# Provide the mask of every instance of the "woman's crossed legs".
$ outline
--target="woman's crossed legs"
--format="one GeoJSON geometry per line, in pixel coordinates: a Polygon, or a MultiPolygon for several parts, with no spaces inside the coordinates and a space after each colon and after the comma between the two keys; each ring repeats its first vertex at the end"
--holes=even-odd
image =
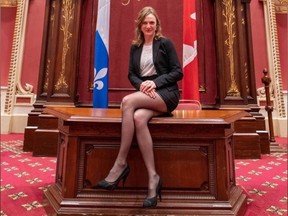
{"type": "Polygon", "coordinates": [[[154,158],[153,143],[151,135],[148,127],[148,123],[152,117],[167,112],[167,108],[165,103],[161,97],[157,93],[155,98],[152,98],[143,93],[139,91],[128,95],[123,98],[121,106],[122,108],[122,121],[121,142],[119,152],[114,164],[108,175],[105,180],[109,182],[114,182],[120,175],[127,165],[127,161],[126,161],[131,145],[135,131],[137,140],[148,174],[148,197],[154,197],[156,194],[156,187],[159,181],[159,176],[156,171],[155,166],[154,158]]]}

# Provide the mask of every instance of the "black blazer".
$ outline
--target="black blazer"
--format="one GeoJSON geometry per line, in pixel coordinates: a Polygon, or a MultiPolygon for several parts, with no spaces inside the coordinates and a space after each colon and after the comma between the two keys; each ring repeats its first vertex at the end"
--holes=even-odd
{"type": "MultiPolygon", "coordinates": [[[[169,91],[174,90],[179,91],[177,81],[181,80],[183,77],[182,67],[181,66],[177,55],[176,50],[171,40],[166,38],[162,38],[158,39],[154,39],[153,44],[153,60],[155,68],[157,73],[157,77],[153,80],[156,85],[156,90],[163,88],[168,88],[169,91]]],[[[140,61],[143,45],[138,46],[136,45],[132,45],[130,50],[130,54],[129,69],[128,77],[132,85],[138,90],[140,89],[140,85],[144,80],[140,74],[140,61]]]]}

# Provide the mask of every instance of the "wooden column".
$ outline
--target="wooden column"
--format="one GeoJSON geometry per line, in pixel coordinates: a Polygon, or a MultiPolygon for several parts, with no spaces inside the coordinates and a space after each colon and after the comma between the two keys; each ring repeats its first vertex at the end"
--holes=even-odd
{"type": "Polygon", "coordinates": [[[81,25],[81,14],[82,6],[84,1],[70,0],[56,1],[58,0],[47,0],[45,14],[44,32],[43,37],[41,59],[39,74],[37,97],[34,108],[28,116],[28,124],[25,130],[24,146],[23,149],[29,151],[35,148],[38,149],[34,156],[42,156],[44,155],[55,156],[57,147],[41,146],[42,145],[52,145],[56,143],[58,138],[57,123],[57,119],[46,114],[42,116],[43,108],[50,105],[58,105],[75,106],[78,100],[77,89],[80,45],[81,25]],[[46,137],[47,133],[51,135],[48,143],[46,137]]]}
{"type": "Polygon", "coordinates": [[[250,20],[249,1],[223,0],[215,0],[216,40],[216,57],[218,62],[217,66],[218,80],[218,88],[219,104],[221,108],[234,107],[244,107],[250,104],[257,104],[253,60],[251,38],[250,20]]]}
{"type": "Polygon", "coordinates": [[[275,142],[274,132],[273,121],[272,115],[273,109],[273,105],[271,103],[270,97],[270,93],[269,86],[271,82],[271,78],[268,76],[268,72],[267,69],[264,69],[263,74],[264,72],[264,76],[262,78],[262,82],[265,86],[266,103],[265,110],[267,111],[268,115],[269,130],[270,134],[270,140],[271,142],[275,142]]]}
{"type": "Polygon", "coordinates": [[[235,148],[236,158],[260,158],[262,153],[267,153],[266,143],[270,148],[265,131],[265,117],[259,113],[260,109],[257,104],[257,100],[254,65],[253,60],[251,25],[250,10],[250,0],[215,0],[214,4],[215,14],[216,44],[217,78],[217,106],[221,109],[242,109],[249,112],[251,116],[240,119],[235,124],[235,148]]]}

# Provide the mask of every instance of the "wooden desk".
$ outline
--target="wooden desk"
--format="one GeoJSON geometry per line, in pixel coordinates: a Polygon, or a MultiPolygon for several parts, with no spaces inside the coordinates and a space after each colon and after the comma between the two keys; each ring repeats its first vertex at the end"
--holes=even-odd
{"type": "Polygon", "coordinates": [[[161,117],[153,118],[149,124],[154,143],[156,168],[164,182],[164,187],[162,193],[162,202],[159,201],[156,209],[142,210],[142,204],[146,195],[147,185],[147,177],[146,170],[136,143],[134,142],[128,157],[128,161],[131,171],[124,188],[119,187],[114,191],[108,191],[90,188],[100,180],[105,178],[113,164],[119,149],[121,126],[121,111],[117,109],[106,109],[53,107],[44,109],[46,112],[55,116],[59,119],[60,140],[58,146],[57,167],[55,184],[49,187],[45,193],[46,209],[49,214],[58,215],[154,215],[244,215],[246,208],[246,196],[240,188],[235,185],[235,177],[232,135],[234,131],[234,122],[247,114],[246,112],[238,111],[174,111],[174,117],[161,117]]]}

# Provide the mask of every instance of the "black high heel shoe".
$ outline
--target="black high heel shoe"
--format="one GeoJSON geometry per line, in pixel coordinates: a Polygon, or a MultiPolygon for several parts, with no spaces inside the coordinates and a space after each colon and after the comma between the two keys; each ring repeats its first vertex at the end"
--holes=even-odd
{"type": "Polygon", "coordinates": [[[125,183],[125,182],[129,174],[130,170],[129,166],[127,165],[125,169],[122,172],[118,178],[113,182],[109,182],[105,180],[106,179],[99,181],[101,182],[98,182],[96,186],[93,186],[93,188],[99,188],[108,190],[112,190],[116,189],[120,181],[122,180],[123,188],[125,183]]]}
{"type": "Polygon", "coordinates": [[[162,188],[162,182],[160,178],[157,186],[156,189],[156,196],[155,196],[151,198],[146,198],[143,203],[143,208],[155,208],[157,205],[157,201],[158,195],[161,202],[162,200],[161,192],[162,188]]]}

